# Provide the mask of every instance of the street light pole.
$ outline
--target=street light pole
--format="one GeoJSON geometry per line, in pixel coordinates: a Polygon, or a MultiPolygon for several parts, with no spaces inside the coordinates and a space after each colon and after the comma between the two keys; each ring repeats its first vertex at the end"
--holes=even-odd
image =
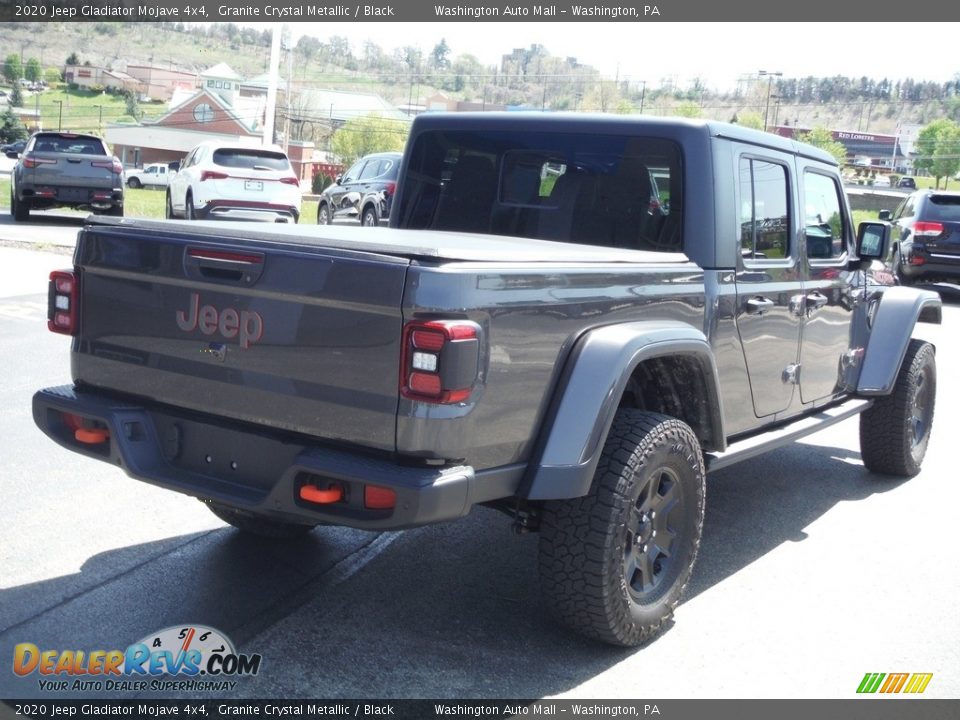
{"type": "Polygon", "coordinates": [[[58,131],[62,130],[62,116],[63,100],[54,100],[53,102],[58,104],[59,108],[58,127],[58,131]]]}
{"type": "Polygon", "coordinates": [[[759,70],[757,76],[762,77],[766,76],[768,79],[768,84],[764,116],[764,131],[767,131],[768,127],[769,108],[772,85],[772,80],[773,76],[780,77],[784,74],[779,71],[771,71],[759,70]]]}
{"type": "Polygon", "coordinates": [[[645,96],[646,80],[641,80],[642,85],[641,96],[640,106],[639,110],[639,114],[643,114],[643,109],[645,96]]]}

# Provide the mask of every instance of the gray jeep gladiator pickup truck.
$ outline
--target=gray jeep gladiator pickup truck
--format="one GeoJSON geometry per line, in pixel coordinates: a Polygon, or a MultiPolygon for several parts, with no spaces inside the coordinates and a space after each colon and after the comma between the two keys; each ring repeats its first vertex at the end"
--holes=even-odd
{"type": "Polygon", "coordinates": [[[543,602],[560,622],[588,636],[619,645],[637,645],[661,630],[680,600],[698,553],[704,510],[706,474],[859,414],[862,458],[870,472],[908,476],[918,473],[931,435],[936,383],[934,348],[910,337],[916,321],[940,323],[942,306],[936,293],[884,284],[880,261],[891,239],[887,223],[863,223],[856,234],[834,160],[817,148],[736,126],[680,119],[507,114],[423,115],[412,125],[390,228],[280,227],[95,218],[80,231],[72,269],[50,276],[49,328],[72,336],[72,385],[41,390],[33,397],[34,422],[53,439],[71,450],[118,465],[132,477],[200,498],[221,518],[246,532],[285,538],[324,524],[392,530],[458,518],[482,504],[511,514],[519,531],[538,531],[543,602]]]}

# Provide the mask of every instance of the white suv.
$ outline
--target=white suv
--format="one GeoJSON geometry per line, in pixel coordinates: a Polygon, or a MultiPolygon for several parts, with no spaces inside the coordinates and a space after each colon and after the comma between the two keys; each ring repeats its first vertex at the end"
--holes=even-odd
{"type": "Polygon", "coordinates": [[[245,220],[297,223],[300,215],[302,196],[298,180],[285,153],[278,146],[247,146],[208,141],[197,146],[185,158],[178,173],[170,180],[166,202],[166,218],[245,220]]]}

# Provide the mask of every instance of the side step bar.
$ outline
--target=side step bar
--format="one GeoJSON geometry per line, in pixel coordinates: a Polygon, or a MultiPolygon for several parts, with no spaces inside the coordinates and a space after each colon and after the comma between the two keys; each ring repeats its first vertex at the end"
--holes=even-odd
{"type": "Polygon", "coordinates": [[[861,413],[866,410],[873,404],[873,400],[857,398],[800,418],[773,430],[768,431],[731,443],[723,453],[706,453],[705,458],[708,472],[721,469],[780,447],[861,413]]]}

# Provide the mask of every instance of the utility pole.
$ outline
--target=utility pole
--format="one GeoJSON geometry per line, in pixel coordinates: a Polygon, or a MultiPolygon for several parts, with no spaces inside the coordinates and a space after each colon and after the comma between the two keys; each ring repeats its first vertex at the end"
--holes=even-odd
{"type": "Polygon", "coordinates": [[[784,74],[779,71],[769,71],[761,70],[757,72],[759,77],[768,77],[768,83],[765,108],[764,117],[764,131],[768,131],[768,124],[769,108],[772,85],[772,80],[773,76],[780,77],[784,74]]]}

